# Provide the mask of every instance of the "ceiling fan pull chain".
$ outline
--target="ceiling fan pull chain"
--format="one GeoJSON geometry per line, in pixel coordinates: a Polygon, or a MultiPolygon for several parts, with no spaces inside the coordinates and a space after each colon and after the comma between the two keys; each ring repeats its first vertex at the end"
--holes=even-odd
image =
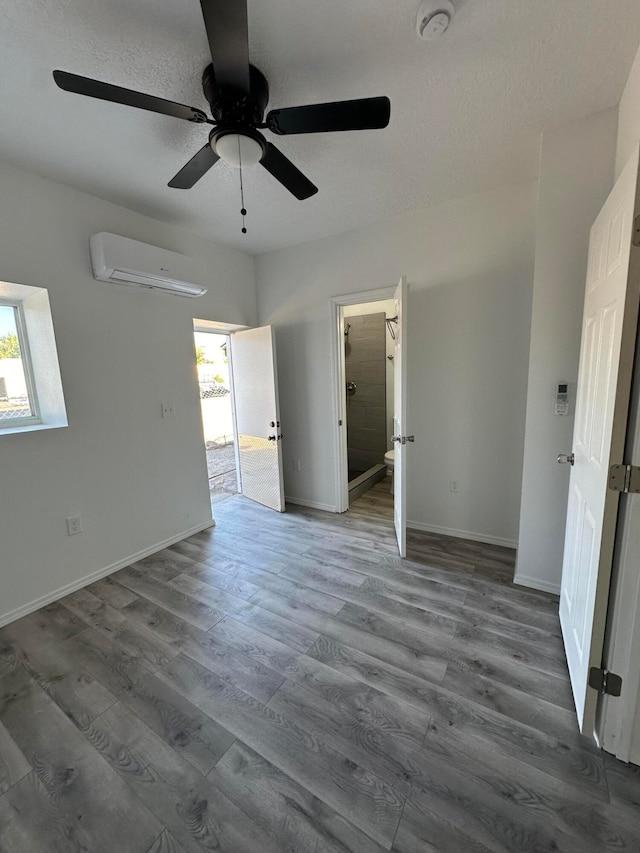
{"type": "Polygon", "coordinates": [[[240,141],[240,136],[238,136],[238,154],[239,162],[240,182],[241,198],[241,202],[242,230],[241,228],[243,234],[247,234],[247,230],[245,226],[245,217],[247,212],[245,207],[244,200],[243,182],[242,169],[241,148],[240,141]]]}

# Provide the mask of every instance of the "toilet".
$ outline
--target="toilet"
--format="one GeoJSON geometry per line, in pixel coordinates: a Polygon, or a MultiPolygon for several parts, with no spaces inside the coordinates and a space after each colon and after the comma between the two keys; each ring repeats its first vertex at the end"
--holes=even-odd
{"type": "Polygon", "coordinates": [[[394,483],[393,479],[394,469],[394,451],[393,449],[386,452],[384,456],[384,461],[387,467],[387,473],[392,476],[391,488],[390,490],[392,495],[394,492],[394,483]]]}

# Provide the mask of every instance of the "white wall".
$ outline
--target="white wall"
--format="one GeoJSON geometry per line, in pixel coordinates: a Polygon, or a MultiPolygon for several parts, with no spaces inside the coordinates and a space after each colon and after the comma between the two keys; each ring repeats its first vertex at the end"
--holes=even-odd
{"type": "Polygon", "coordinates": [[[617,115],[612,109],[545,131],[542,138],[536,226],[536,245],[520,529],[515,582],[558,593],[561,576],[569,469],[557,463],[557,454],[571,452],[585,282],[590,228],[612,187],[617,115]],[[563,380],[569,382],[570,415],[565,418],[553,414],[555,385],[563,380]]]}
{"type": "Polygon", "coordinates": [[[639,49],[629,75],[618,109],[618,127],[615,168],[615,179],[619,176],[632,153],[640,138],[640,49],[639,49]]]}
{"type": "Polygon", "coordinates": [[[344,306],[343,311],[343,315],[346,319],[351,316],[367,315],[371,314],[384,312],[387,317],[393,317],[395,309],[395,301],[392,299],[384,299],[379,301],[365,302],[344,306]]]}
{"type": "Polygon", "coordinates": [[[0,436],[0,624],[18,615],[67,586],[79,585],[91,574],[128,561],[131,557],[206,524],[211,519],[195,362],[192,317],[252,325],[256,318],[254,263],[249,255],[202,240],[181,230],[8,166],[0,166],[0,279],[49,288],[69,423],[68,429],[0,436]],[[210,293],[193,301],[93,280],[87,243],[90,235],[103,229],[194,256],[210,293]],[[66,536],[65,517],[80,513],[85,532],[73,537],[66,536]],[[159,414],[162,400],[175,403],[176,417],[163,420],[159,414]]]}
{"type": "Polygon", "coordinates": [[[335,495],[329,349],[329,297],[394,285],[403,273],[410,285],[408,336],[409,429],[417,438],[409,453],[409,518],[417,525],[511,543],[517,539],[534,244],[535,186],[527,184],[460,200],[382,224],[264,255],[256,259],[259,321],[276,327],[287,496],[328,507],[335,506],[335,495]],[[449,479],[460,480],[460,494],[450,494],[449,479]],[[291,471],[290,458],[300,458],[302,472],[291,471]]]}

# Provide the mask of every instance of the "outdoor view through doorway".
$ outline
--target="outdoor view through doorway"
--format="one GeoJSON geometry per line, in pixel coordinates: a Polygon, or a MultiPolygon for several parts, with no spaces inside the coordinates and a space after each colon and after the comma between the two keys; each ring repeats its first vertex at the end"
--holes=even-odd
{"type": "Polygon", "coordinates": [[[238,482],[236,448],[234,441],[234,421],[228,346],[229,340],[227,336],[208,332],[196,331],[194,334],[199,387],[209,483],[212,504],[238,493],[238,482]]]}

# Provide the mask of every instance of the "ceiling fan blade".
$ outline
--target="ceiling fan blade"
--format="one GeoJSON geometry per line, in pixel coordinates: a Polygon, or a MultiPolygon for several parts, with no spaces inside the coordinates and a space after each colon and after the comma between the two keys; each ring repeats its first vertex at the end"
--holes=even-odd
{"type": "Polygon", "coordinates": [[[53,75],[56,84],[63,90],[99,99],[130,106],[198,123],[211,123],[204,112],[196,108],[183,105],[164,99],[59,70],[54,70],[53,75]]]}
{"type": "Polygon", "coordinates": [[[203,148],[198,151],[172,179],[167,186],[172,188],[187,189],[192,188],[199,179],[220,159],[216,153],[212,150],[211,146],[208,142],[203,148]]]}
{"type": "Polygon", "coordinates": [[[280,135],[319,132],[344,131],[385,128],[388,124],[390,117],[390,102],[388,97],[379,97],[351,100],[271,110],[266,118],[266,126],[273,132],[280,135]]]}
{"type": "Polygon", "coordinates": [[[250,80],[248,38],[247,0],[200,0],[210,49],[216,84],[223,89],[229,88],[246,94],[250,93],[250,80]]]}
{"type": "Polygon", "coordinates": [[[318,188],[287,158],[273,145],[273,144],[268,142],[266,152],[261,161],[262,165],[287,189],[299,200],[304,200],[318,192],[318,188]]]}

